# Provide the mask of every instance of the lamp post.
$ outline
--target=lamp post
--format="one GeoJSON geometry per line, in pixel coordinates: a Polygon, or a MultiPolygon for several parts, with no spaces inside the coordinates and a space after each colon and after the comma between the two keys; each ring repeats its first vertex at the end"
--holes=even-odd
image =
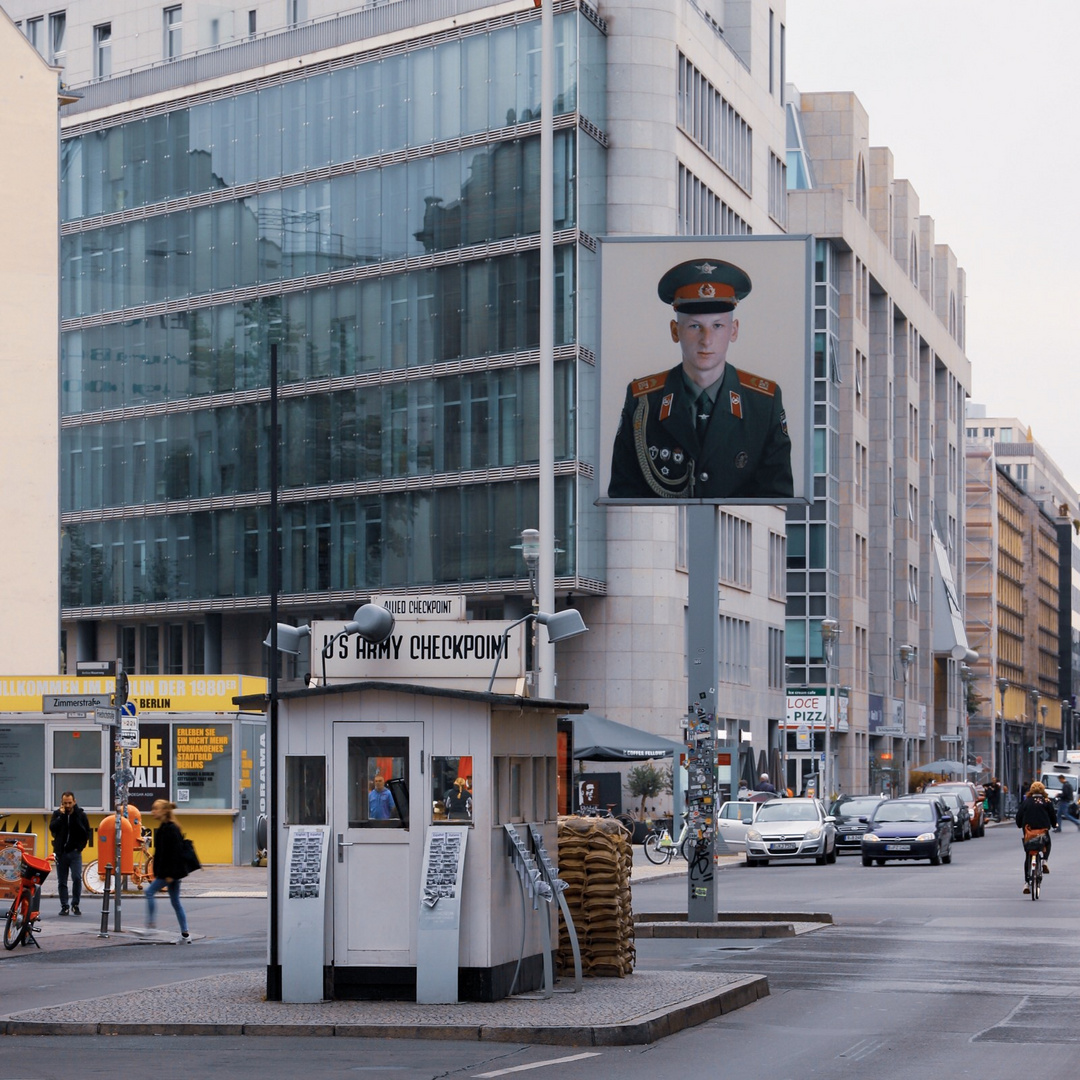
{"type": "Polygon", "coordinates": [[[551,614],[540,611],[528,613],[508,626],[503,635],[503,640],[497,654],[487,689],[492,692],[500,660],[507,647],[510,635],[514,628],[529,620],[546,626],[548,631],[548,641],[552,644],[588,631],[579,612],[574,608],[569,608],[551,614]]]}
{"type": "Polygon", "coordinates": [[[1073,743],[1072,732],[1072,719],[1070,707],[1070,703],[1068,699],[1062,699],[1061,704],[1061,724],[1063,749],[1070,749],[1073,743]]]}
{"type": "Polygon", "coordinates": [[[961,711],[962,728],[960,733],[962,738],[961,745],[961,754],[960,758],[965,768],[964,778],[967,779],[968,753],[968,721],[969,717],[968,706],[971,685],[976,679],[975,672],[965,663],[960,663],[959,670],[962,690],[961,711]]]}
{"type": "Polygon", "coordinates": [[[907,710],[907,694],[908,670],[917,653],[917,647],[908,643],[899,647],[898,653],[902,669],[903,685],[903,776],[901,794],[907,794],[910,784],[908,723],[907,710]]]}
{"type": "Polygon", "coordinates": [[[1040,692],[1036,689],[1029,690],[1029,697],[1032,704],[1033,724],[1032,768],[1031,771],[1032,779],[1037,779],[1037,770],[1038,764],[1037,760],[1038,738],[1038,705],[1040,696],[1040,692]]]}
{"type": "Polygon", "coordinates": [[[841,631],[838,621],[830,617],[821,621],[821,636],[826,668],[826,708],[824,750],[824,760],[821,778],[821,791],[819,795],[825,802],[829,799],[832,791],[831,780],[831,730],[833,721],[832,714],[833,699],[831,695],[833,660],[835,645],[841,631]]]}
{"type": "MultiPolygon", "coordinates": [[[[1001,706],[1000,710],[1001,730],[1001,747],[998,778],[1003,787],[1007,785],[1007,778],[1005,714],[1005,695],[1010,683],[1004,676],[1000,676],[995,682],[999,691],[1001,706]]],[[[1005,798],[1003,792],[1001,798],[1005,798]]]]}
{"type": "MultiPolygon", "coordinates": [[[[532,598],[532,611],[534,615],[539,612],[540,606],[537,591],[537,570],[540,558],[540,534],[538,530],[529,528],[522,531],[520,548],[527,570],[532,598]]],[[[530,651],[531,663],[527,685],[530,698],[538,695],[539,666],[537,623],[534,619],[532,626],[532,634],[530,651]]]]}
{"type": "MultiPolygon", "coordinates": [[[[1042,746],[1042,752],[1036,754],[1036,759],[1035,768],[1037,777],[1038,773],[1039,762],[1046,757],[1046,740],[1048,706],[1044,702],[1040,707],[1042,722],[1041,730],[1042,746]]],[[[1036,751],[1040,750],[1037,744],[1036,751]]]]}

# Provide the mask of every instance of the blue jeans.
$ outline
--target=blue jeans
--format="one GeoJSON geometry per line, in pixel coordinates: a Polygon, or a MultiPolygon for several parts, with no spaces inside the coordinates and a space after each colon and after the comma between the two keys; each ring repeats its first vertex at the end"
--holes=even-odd
{"type": "Polygon", "coordinates": [[[74,906],[79,906],[81,898],[83,865],[81,851],[73,851],[56,855],[55,867],[57,878],[58,891],[61,907],[65,909],[69,907],[69,896],[68,873],[71,875],[71,896],[74,906]]]}
{"type": "Polygon", "coordinates": [[[155,922],[155,895],[163,888],[167,889],[171,904],[177,916],[181,932],[186,934],[188,927],[185,912],[180,901],[180,879],[175,879],[169,884],[164,877],[156,877],[152,883],[143,891],[147,902],[147,921],[149,926],[153,926],[155,922]]]}

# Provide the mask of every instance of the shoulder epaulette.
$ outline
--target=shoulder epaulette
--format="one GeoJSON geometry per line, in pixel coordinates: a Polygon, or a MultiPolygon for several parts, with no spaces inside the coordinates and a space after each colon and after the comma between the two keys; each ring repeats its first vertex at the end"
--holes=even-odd
{"type": "Polygon", "coordinates": [[[631,392],[634,397],[642,396],[661,388],[665,385],[669,372],[666,371],[635,380],[630,384],[631,392]]]}
{"type": "Polygon", "coordinates": [[[751,389],[769,396],[775,396],[777,388],[777,383],[773,381],[751,373],[736,369],[739,381],[744,388],[751,389]]]}

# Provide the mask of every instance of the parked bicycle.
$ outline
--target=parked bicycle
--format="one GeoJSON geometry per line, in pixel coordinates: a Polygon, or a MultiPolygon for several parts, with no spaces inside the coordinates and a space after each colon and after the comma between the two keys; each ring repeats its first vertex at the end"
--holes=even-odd
{"type": "Polygon", "coordinates": [[[649,832],[642,844],[647,859],[652,863],[659,865],[669,864],[676,855],[688,861],[689,836],[687,815],[683,815],[682,826],[678,839],[673,839],[666,827],[649,832]]]}
{"type": "Polygon", "coordinates": [[[635,830],[636,821],[633,816],[625,812],[618,815],[614,814],[611,807],[603,808],[592,805],[581,805],[578,811],[579,816],[602,818],[617,820],[631,838],[635,830]]]}
{"type": "Polygon", "coordinates": [[[13,950],[20,944],[34,943],[35,947],[40,947],[34,936],[40,929],[39,918],[40,910],[41,886],[53,868],[54,856],[50,855],[46,859],[37,858],[26,851],[21,842],[16,841],[15,846],[20,854],[19,885],[6,918],[4,933],[4,945],[7,950],[13,950]]]}
{"type": "MultiPolygon", "coordinates": [[[[153,857],[150,851],[153,831],[149,828],[143,826],[141,839],[137,842],[133,856],[132,874],[122,875],[122,886],[124,891],[140,891],[153,880],[153,857]]],[[[103,875],[99,872],[97,857],[83,864],[83,885],[90,894],[101,894],[104,890],[103,875]]]]}

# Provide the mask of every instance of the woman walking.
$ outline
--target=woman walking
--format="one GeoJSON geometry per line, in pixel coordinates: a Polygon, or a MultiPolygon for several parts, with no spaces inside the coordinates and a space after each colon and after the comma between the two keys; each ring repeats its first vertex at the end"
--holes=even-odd
{"type": "Polygon", "coordinates": [[[185,912],[180,901],[180,881],[187,874],[183,856],[183,836],[174,816],[176,805],[166,799],[158,799],[153,803],[150,814],[159,824],[154,837],[154,853],[153,862],[155,878],[144,892],[147,902],[147,928],[155,928],[155,895],[163,888],[167,889],[171,904],[177,916],[181,932],[179,943],[187,944],[191,943],[185,912]]]}

